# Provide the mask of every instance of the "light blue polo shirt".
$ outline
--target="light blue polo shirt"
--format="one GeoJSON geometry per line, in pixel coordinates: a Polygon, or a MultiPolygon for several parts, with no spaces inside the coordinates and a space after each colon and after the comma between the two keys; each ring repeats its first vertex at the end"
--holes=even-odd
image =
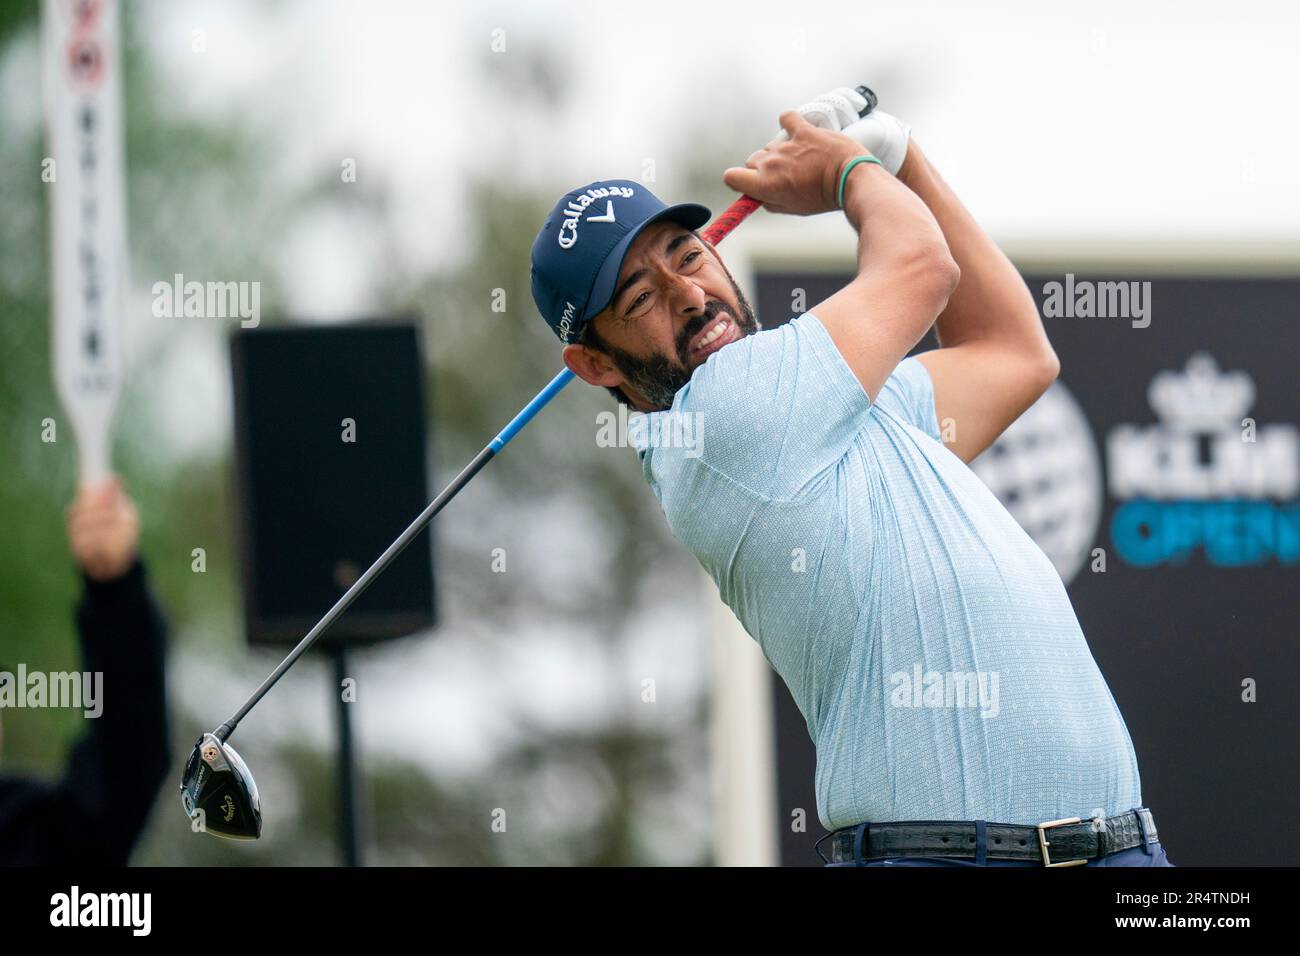
{"type": "Polygon", "coordinates": [[[1096,665],[1059,576],[1050,561],[974,473],[941,443],[929,373],[915,357],[903,360],[872,403],[815,315],[809,312],[780,327],[751,335],[718,351],[699,367],[668,410],[651,414],[629,436],[673,532],[715,580],[722,596],[790,689],[817,749],[816,792],[819,819],[828,830],[867,821],[970,820],[1031,824],[1072,816],[1114,815],[1141,805],[1139,772],[1130,736],[1110,690],[1096,665]]]}

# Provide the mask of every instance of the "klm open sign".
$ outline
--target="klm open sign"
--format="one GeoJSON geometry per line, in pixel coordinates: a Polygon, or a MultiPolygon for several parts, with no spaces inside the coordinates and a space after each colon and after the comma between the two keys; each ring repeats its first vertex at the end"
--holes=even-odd
{"type": "Polygon", "coordinates": [[[1248,369],[1221,369],[1210,350],[1193,353],[1182,370],[1161,370],[1153,375],[1147,393],[1155,421],[1112,426],[1106,440],[1108,492],[1119,503],[1111,519],[1110,537],[1120,558],[1143,567],[1200,558],[1222,567],[1255,566],[1274,560],[1289,565],[1300,561],[1300,431],[1294,421],[1259,420],[1255,417],[1256,385],[1248,369]]]}

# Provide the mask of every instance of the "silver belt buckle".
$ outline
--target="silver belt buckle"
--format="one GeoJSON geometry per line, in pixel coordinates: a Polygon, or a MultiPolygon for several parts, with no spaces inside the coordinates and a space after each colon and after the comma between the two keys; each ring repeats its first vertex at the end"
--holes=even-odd
{"type": "Polygon", "coordinates": [[[1050,841],[1046,839],[1046,830],[1065,825],[1082,823],[1081,818],[1075,817],[1045,822],[1036,825],[1043,863],[1045,867],[1064,867],[1087,864],[1088,860],[1072,860],[1055,863],[1051,862],[1049,852],[1050,841]]]}

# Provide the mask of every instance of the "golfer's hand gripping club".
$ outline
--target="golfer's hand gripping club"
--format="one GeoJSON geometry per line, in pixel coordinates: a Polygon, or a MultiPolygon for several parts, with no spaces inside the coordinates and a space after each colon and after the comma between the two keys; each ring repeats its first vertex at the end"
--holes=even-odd
{"type": "MultiPolygon", "coordinates": [[[[811,125],[834,132],[842,132],[870,151],[892,175],[897,176],[906,157],[911,128],[891,115],[875,108],[876,98],[867,87],[853,88],[840,88],[827,92],[797,110],[811,125]]],[[[783,129],[775,141],[787,138],[783,129]]]]}
{"type": "MultiPolygon", "coordinates": [[[[870,149],[870,140],[878,138],[875,133],[877,127],[868,121],[878,102],[876,95],[866,85],[853,88],[839,88],[801,107],[798,111],[814,125],[840,132],[870,149]],[[839,125],[855,115],[859,118],[845,126],[839,125]]],[[[762,205],[758,199],[748,195],[743,195],[736,200],[711,224],[703,231],[703,237],[714,245],[762,205]]],[[[789,138],[783,128],[767,145],[771,145],[789,138]]]]}

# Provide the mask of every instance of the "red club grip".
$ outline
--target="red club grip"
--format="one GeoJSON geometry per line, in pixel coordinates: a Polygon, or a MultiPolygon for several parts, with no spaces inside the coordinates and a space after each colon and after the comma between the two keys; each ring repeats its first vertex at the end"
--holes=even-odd
{"type": "Polygon", "coordinates": [[[711,223],[704,230],[702,235],[709,243],[716,245],[751,214],[761,206],[761,202],[747,195],[742,195],[711,223]]]}

